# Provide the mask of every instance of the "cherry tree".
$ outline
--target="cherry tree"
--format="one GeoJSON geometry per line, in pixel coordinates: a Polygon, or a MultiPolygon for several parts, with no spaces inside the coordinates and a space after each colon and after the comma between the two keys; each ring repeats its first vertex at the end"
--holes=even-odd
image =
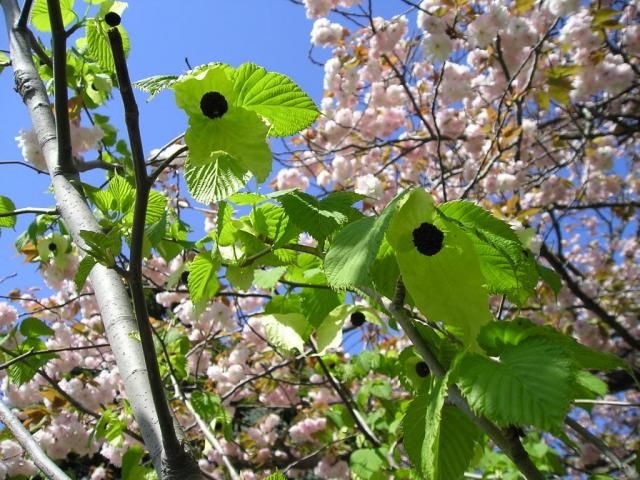
{"type": "Polygon", "coordinates": [[[0,226],[9,234],[20,214],[34,217],[26,232],[17,232],[16,249],[38,267],[51,296],[13,290],[0,301],[1,478],[91,478],[341,479],[570,478],[637,478],[638,416],[638,262],[640,31],[637,1],[396,1],[397,15],[379,17],[373,0],[289,0],[312,20],[310,60],[324,69],[324,94],[319,106],[292,79],[254,64],[210,63],[131,82],[127,64],[126,2],[96,0],[75,8],[72,0],[0,1],[10,38],[0,62],[12,75],[33,124],[15,133],[27,167],[50,175],[53,208],[17,205],[7,196],[0,197],[0,226]],[[134,88],[150,96],[169,95],[186,117],[183,134],[145,152],[134,88]],[[125,110],[126,136],[117,131],[104,109],[119,101],[125,110]],[[103,173],[103,183],[89,184],[88,171],[103,173]],[[186,223],[197,212],[202,224],[186,223]]]}

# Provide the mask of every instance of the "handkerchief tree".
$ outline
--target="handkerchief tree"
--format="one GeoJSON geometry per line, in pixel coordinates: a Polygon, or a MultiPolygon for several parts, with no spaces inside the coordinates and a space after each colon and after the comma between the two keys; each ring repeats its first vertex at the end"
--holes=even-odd
{"type": "Polygon", "coordinates": [[[10,235],[19,215],[34,216],[26,232],[17,232],[16,249],[37,266],[52,295],[41,297],[14,289],[0,302],[1,478],[47,478],[200,479],[322,478],[451,480],[461,478],[636,477],[638,337],[638,162],[640,50],[639,6],[634,2],[522,1],[397,2],[399,15],[386,19],[374,15],[375,1],[303,0],[314,46],[332,49],[324,67],[324,96],[319,107],[291,78],[249,62],[232,66],[215,62],[131,82],[127,63],[126,2],[107,0],[76,7],[72,0],[1,1],[10,47],[0,57],[33,123],[16,137],[29,169],[50,174],[52,208],[16,206],[9,196],[0,196],[0,227],[10,235]],[[184,117],[183,133],[149,154],[144,147],[135,88],[150,96],[171,95],[184,117]],[[123,106],[126,136],[119,132],[104,111],[112,101],[123,106]],[[104,182],[91,184],[85,172],[102,171],[104,182]],[[193,211],[203,216],[204,229],[192,223],[193,211]],[[84,161],[87,151],[97,151],[97,160],[84,161]],[[272,150],[277,138],[286,151],[272,150]]]}

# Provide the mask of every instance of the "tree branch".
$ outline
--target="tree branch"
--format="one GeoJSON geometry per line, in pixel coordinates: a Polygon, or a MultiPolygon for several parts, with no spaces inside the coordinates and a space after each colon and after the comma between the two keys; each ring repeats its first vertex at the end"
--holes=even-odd
{"type": "Polygon", "coordinates": [[[543,244],[540,251],[541,256],[547,260],[553,268],[562,278],[571,292],[583,303],[584,307],[592,312],[627,342],[627,344],[636,350],[640,351],[640,341],[634,337],[611,315],[599,304],[582,290],[576,281],[572,278],[563,264],[558,257],[554,254],[543,244]]]}
{"type": "Polygon", "coordinates": [[[58,215],[58,210],[54,208],[53,209],[39,208],[21,208],[23,209],[18,209],[8,212],[0,212],[0,218],[4,217],[8,217],[17,216],[25,214],[35,214],[54,215],[58,215]]]}
{"type": "Polygon", "coordinates": [[[6,427],[10,430],[14,437],[20,444],[45,476],[50,479],[55,480],[71,480],[46,454],[32,436],[30,432],[24,427],[21,421],[17,418],[1,398],[0,401],[0,418],[6,427]]]}
{"type": "Polygon", "coordinates": [[[130,250],[130,264],[127,278],[133,302],[151,394],[157,417],[164,449],[162,463],[162,478],[201,478],[200,471],[194,459],[185,449],[179,440],[166,396],[155,352],[152,332],[148,317],[142,279],[142,255],[146,214],[151,183],[147,176],[139,125],[139,114],[130,79],[126,62],[122,39],[118,27],[109,28],[108,34],[125,113],[125,119],[129,137],[135,176],[136,190],[130,250]]]}
{"type": "Polygon", "coordinates": [[[66,69],[66,35],[63,23],[59,0],[47,0],[52,37],[53,49],[53,67],[55,98],[54,102],[55,108],[56,137],[58,145],[58,161],[57,170],[53,171],[54,176],[60,173],[67,175],[73,175],[77,173],[73,160],[70,131],[68,97],[66,69]]]}

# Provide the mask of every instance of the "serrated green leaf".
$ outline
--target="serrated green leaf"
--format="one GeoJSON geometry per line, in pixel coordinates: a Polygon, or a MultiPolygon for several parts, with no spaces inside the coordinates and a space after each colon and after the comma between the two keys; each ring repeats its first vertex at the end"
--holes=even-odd
{"type": "Polygon", "coordinates": [[[208,392],[194,391],[191,395],[190,401],[194,409],[205,422],[210,423],[220,415],[220,411],[223,407],[219,396],[215,394],[208,392]]]}
{"type": "Polygon", "coordinates": [[[481,433],[465,414],[456,407],[451,405],[445,405],[442,410],[438,451],[435,480],[449,480],[462,479],[473,458],[474,451],[477,443],[482,437],[481,433]]]}
{"type": "Polygon", "coordinates": [[[253,208],[250,216],[256,233],[261,238],[265,238],[270,240],[268,243],[272,244],[275,248],[297,239],[300,232],[290,220],[289,216],[284,208],[271,204],[264,204],[253,208]]]}
{"type": "Polygon", "coordinates": [[[454,201],[442,205],[437,209],[450,220],[457,222],[468,235],[474,247],[478,257],[482,273],[486,280],[490,293],[501,294],[506,294],[510,301],[518,305],[523,305],[533,293],[537,284],[538,278],[536,263],[531,254],[523,246],[518,236],[509,225],[493,216],[480,207],[470,202],[462,201],[454,201]]]}
{"type": "Polygon", "coordinates": [[[310,326],[302,314],[294,313],[275,313],[270,315],[264,315],[257,317],[263,323],[268,341],[277,348],[289,351],[296,350],[300,352],[304,352],[305,346],[305,341],[309,338],[310,326]]]}
{"type": "Polygon", "coordinates": [[[87,255],[80,261],[74,278],[74,282],[76,286],[76,290],[79,292],[83,289],[85,283],[91,271],[97,262],[93,257],[87,255]]]}
{"type": "Polygon", "coordinates": [[[456,223],[448,221],[436,213],[432,198],[422,188],[413,191],[406,201],[391,220],[387,234],[387,239],[395,251],[402,278],[412,299],[420,310],[429,320],[444,323],[450,331],[464,340],[465,345],[474,345],[477,334],[481,327],[492,320],[492,315],[489,309],[489,297],[474,247],[466,234],[456,223]],[[442,232],[443,238],[440,250],[431,255],[421,253],[414,243],[414,233],[425,223],[442,232]]]}
{"type": "Polygon", "coordinates": [[[316,327],[320,326],[323,321],[330,312],[344,302],[344,295],[328,289],[306,288],[301,291],[302,305],[304,311],[310,324],[316,327]]]}
{"type": "Polygon", "coordinates": [[[132,85],[142,91],[149,94],[149,96],[146,101],[149,102],[158,94],[163,90],[169,88],[174,84],[178,77],[174,75],[156,75],[134,82],[132,85]]]}
{"type": "Polygon", "coordinates": [[[29,317],[21,322],[19,329],[20,333],[27,338],[31,338],[48,337],[52,336],[56,333],[41,320],[37,318],[33,317],[29,317]]]}
{"type": "Polygon", "coordinates": [[[287,267],[283,266],[264,270],[260,269],[255,270],[254,275],[254,285],[259,288],[270,290],[274,288],[277,284],[280,279],[287,271],[287,267]]]}
{"type": "Polygon", "coordinates": [[[442,409],[447,392],[447,377],[437,378],[431,377],[417,396],[410,403],[402,423],[404,434],[403,443],[410,460],[418,471],[427,478],[432,478],[436,471],[437,451],[440,433],[440,422],[442,409]]]}
{"type": "Polygon", "coordinates": [[[373,449],[360,449],[352,452],[349,459],[350,468],[352,473],[364,480],[378,479],[386,478],[380,475],[386,464],[385,458],[380,451],[373,449]]]}
{"type": "Polygon", "coordinates": [[[97,261],[102,264],[109,267],[113,266],[115,262],[115,257],[119,255],[121,251],[121,245],[122,241],[119,232],[115,229],[106,234],[100,232],[96,232],[84,230],[80,230],[80,237],[85,241],[87,253],[97,261]]]}
{"type": "Polygon", "coordinates": [[[219,285],[217,274],[220,267],[219,261],[212,256],[211,252],[202,252],[198,254],[190,265],[188,279],[188,289],[194,303],[198,303],[201,301],[207,301],[217,292],[219,285]]]}
{"type": "MultiPolygon", "coordinates": [[[[51,28],[47,3],[47,0],[35,0],[32,7],[31,14],[31,22],[35,28],[43,32],[50,32],[51,28]]],[[[62,16],[62,21],[64,26],[70,24],[73,20],[77,18],[73,10],[74,0],[60,0],[60,8],[62,16]]]]}
{"type": "Polygon", "coordinates": [[[116,174],[109,182],[109,185],[106,191],[115,202],[115,207],[119,213],[126,213],[132,209],[135,201],[135,189],[126,179],[116,174]]]}
{"type": "Polygon", "coordinates": [[[568,412],[575,382],[575,368],[572,360],[562,348],[547,339],[534,337],[525,340],[516,346],[505,349],[497,361],[479,354],[468,353],[457,363],[454,381],[458,384],[473,410],[486,416],[500,425],[531,425],[547,430],[554,430],[561,426],[564,418],[568,412]]]}
{"type": "Polygon", "coordinates": [[[232,194],[245,187],[252,175],[245,169],[236,163],[231,156],[221,154],[211,157],[210,163],[203,165],[196,165],[188,160],[185,167],[185,179],[190,193],[193,198],[201,203],[208,204],[223,200],[232,194]]]}
{"type": "Polygon", "coordinates": [[[236,69],[233,76],[233,87],[236,94],[235,103],[239,106],[255,112],[269,122],[270,128],[268,134],[272,136],[286,136],[294,134],[311,125],[315,120],[319,113],[312,99],[290,79],[286,76],[278,73],[268,72],[263,68],[251,63],[245,63],[236,69]]]}
{"type": "MultiPolygon", "coordinates": [[[[13,212],[15,209],[15,205],[11,199],[4,196],[0,196],[0,213],[4,213],[13,212]]],[[[14,228],[16,224],[16,216],[6,216],[4,217],[0,217],[0,227],[5,228],[14,228]]]]}
{"type": "Polygon", "coordinates": [[[331,210],[322,208],[319,201],[314,197],[301,191],[290,191],[285,194],[275,196],[276,200],[281,203],[293,223],[295,223],[299,228],[308,233],[320,242],[338,229],[340,225],[346,223],[348,219],[346,215],[337,210],[331,210]]]}
{"type": "MultiPolygon", "coordinates": [[[[98,63],[106,72],[115,73],[115,66],[107,33],[109,28],[101,19],[94,18],[88,20],[86,26],[87,51],[88,55],[98,63]]],[[[130,45],[127,33],[123,27],[120,25],[116,27],[119,31],[122,38],[123,48],[126,56],[128,54],[130,45]]]]}
{"type": "Polygon", "coordinates": [[[626,368],[627,366],[623,360],[611,353],[594,350],[577,342],[574,338],[568,336],[549,326],[543,326],[537,325],[525,318],[518,318],[512,321],[493,322],[482,328],[478,336],[478,342],[487,353],[492,356],[500,355],[507,348],[518,345],[529,338],[537,337],[544,338],[561,348],[570,356],[578,367],[584,369],[593,369],[606,371],[618,368],[626,368]]]}
{"type": "MultiPolygon", "coordinates": [[[[7,370],[10,381],[18,386],[30,381],[36,374],[38,369],[47,364],[49,360],[57,358],[57,355],[53,353],[41,353],[24,358],[17,362],[9,366],[7,370]]],[[[46,350],[46,344],[37,337],[33,336],[23,340],[14,353],[18,356],[25,353],[35,351],[46,350]]]]}
{"type": "Polygon", "coordinates": [[[324,268],[329,284],[335,288],[341,289],[355,286],[358,287],[369,286],[371,282],[370,270],[382,243],[388,225],[395,213],[400,201],[404,196],[406,191],[390,202],[379,217],[366,217],[349,224],[338,232],[325,258],[324,268]]]}
{"type": "MultiPolygon", "coordinates": [[[[167,198],[160,192],[152,189],[149,193],[147,208],[145,219],[145,224],[149,225],[154,223],[161,219],[166,212],[167,198]]],[[[134,211],[133,204],[124,218],[124,222],[129,225],[133,225],[134,211]]]]}
{"type": "Polygon", "coordinates": [[[264,479],[267,480],[287,480],[283,473],[277,472],[275,472],[264,479]]]}

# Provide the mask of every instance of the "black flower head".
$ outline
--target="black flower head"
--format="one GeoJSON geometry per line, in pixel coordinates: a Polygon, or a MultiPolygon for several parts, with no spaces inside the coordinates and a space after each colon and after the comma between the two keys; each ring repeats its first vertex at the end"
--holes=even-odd
{"type": "Polygon", "coordinates": [[[350,315],[350,320],[351,324],[355,327],[359,327],[361,326],[365,323],[366,319],[365,316],[362,312],[358,311],[355,312],[350,315]]]}
{"type": "Polygon", "coordinates": [[[444,233],[431,223],[424,222],[417,228],[413,230],[413,242],[417,250],[422,254],[428,256],[433,256],[441,250],[443,245],[444,233]]]}
{"type": "Polygon", "coordinates": [[[50,251],[55,253],[57,250],[57,244],[56,246],[55,242],[50,242],[48,245],[49,252],[50,251]]]}
{"type": "Polygon", "coordinates": [[[212,91],[204,94],[200,101],[200,108],[203,114],[209,118],[214,119],[222,117],[228,110],[228,104],[224,96],[220,93],[216,91],[212,91]]]}
{"type": "Polygon", "coordinates": [[[115,27],[119,25],[121,21],[121,19],[120,15],[114,12],[109,12],[105,15],[104,19],[107,24],[111,27],[115,27]]]}
{"type": "Polygon", "coordinates": [[[424,378],[428,376],[430,372],[428,365],[423,361],[420,361],[415,365],[415,369],[416,373],[419,377],[424,378]]]}

